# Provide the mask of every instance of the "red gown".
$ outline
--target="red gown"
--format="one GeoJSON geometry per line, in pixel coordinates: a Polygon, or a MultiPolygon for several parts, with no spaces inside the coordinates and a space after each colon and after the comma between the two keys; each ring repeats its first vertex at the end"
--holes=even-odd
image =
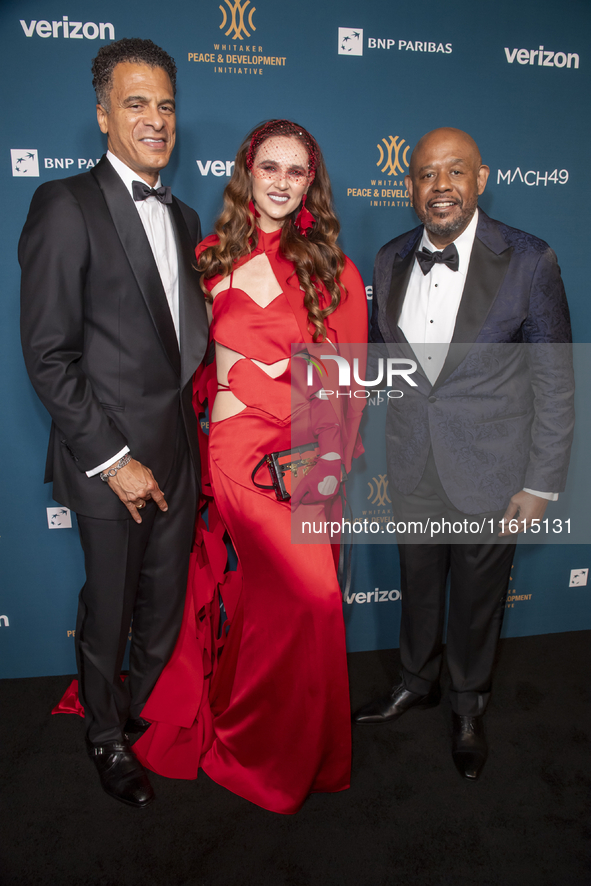
{"type": "MultiPolygon", "coordinates": [[[[215,782],[264,808],[281,813],[296,813],[309,793],[341,791],[349,786],[351,753],[350,712],[342,600],[329,544],[292,545],[290,504],[277,501],[274,492],[256,488],[251,479],[252,468],[269,452],[291,448],[290,366],[275,380],[251,361],[272,364],[291,356],[291,345],[309,337],[301,290],[291,267],[278,253],[280,233],[259,233],[258,246],[251,255],[265,252],[284,291],[263,309],[233,284],[213,299],[212,339],[245,356],[234,364],[227,375],[230,389],[247,407],[236,415],[209,425],[209,473],[216,506],[237,553],[243,585],[230,605],[230,628],[207,699],[204,689],[213,642],[194,641],[194,627],[199,635],[211,597],[188,603],[177,649],[142,713],[155,723],[133,747],[146,767],[173,777],[195,778],[199,764],[215,782]],[[191,657],[198,657],[195,674],[191,672],[191,657]],[[193,700],[181,699],[184,685],[193,700]],[[293,304],[299,305],[297,320],[293,304]]],[[[347,300],[334,314],[347,312],[356,336],[363,335],[367,317],[363,285],[354,266],[348,263],[343,282],[348,290],[347,300]]],[[[361,408],[355,403],[346,428],[355,441],[361,408]]]]}

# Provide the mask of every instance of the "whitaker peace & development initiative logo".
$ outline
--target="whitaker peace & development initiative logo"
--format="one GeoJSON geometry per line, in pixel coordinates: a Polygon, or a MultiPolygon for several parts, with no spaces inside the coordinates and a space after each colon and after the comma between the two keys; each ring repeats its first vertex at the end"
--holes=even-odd
{"type": "Polygon", "coordinates": [[[390,507],[391,501],[388,491],[389,482],[387,476],[387,472],[383,474],[378,474],[368,481],[369,492],[367,496],[368,508],[362,510],[361,514],[354,517],[354,522],[361,523],[365,520],[370,520],[381,526],[386,524],[394,518],[390,507]]]}
{"type": "Polygon", "coordinates": [[[404,138],[398,135],[390,135],[382,138],[377,145],[378,156],[375,165],[380,173],[386,175],[378,178],[375,172],[373,178],[368,175],[368,180],[362,183],[356,183],[347,188],[346,195],[350,198],[364,198],[369,199],[369,206],[374,207],[408,208],[410,204],[408,192],[404,183],[404,177],[408,171],[410,159],[411,147],[404,138]]]}
{"type": "Polygon", "coordinates": [[[376,165],[385,173],[392,176],[401,175],[405,175],[409,167],[408,155],[410,150],[410,145],[407,145],[403,153],[401,153],[406,141],[398,136],[390,136],[387,138],[382,138],[383,147],[378,143],[379,158],[376,165]]]}
{"type": "Polygon", "coordinates": [[[376,505],[379,507],[384,507],[392,502],[388,494],[388,479],[386,474],[371,478],[373,479],[368,482],[369,489],[368,500],[372,505],[376,505]]]}
{"type": "MultiPolygon", "coordinates": [[[[231,17],[231,21],[229,18],[225,8],[221,5],[219,7],[222,13],[223,19],[220,25],[220,30],[224,30],[229,20],[228,30],[224,31],[225,36],[230,36],[234,40],[242,40],[251,36],[245,24],[245,16],[251,0],[245,0],[241,4],[240,0],[234,0],[233,4],[230,0],[225,0],[231,17]]],[[[256,7],[252,7],[248,12],[248,24],[253,32],[256,28],[253,22],[253,17],[256,7]]]]}
{"type": "MultiPolygon", "coordinates": [[[[387,472],[378,474],[367,481],[369,492],[367,496],[367,505],[361,505],[361,510],[357,511],[357,506],[353,506],[356,512],[352,514],[351,520],[353,532],[358,532],[360,527],[366,526],[369,521],[377,526],[383,527],[393,520],[390,497],[388,493],[388,483],[387,472]],[[358,525],[356,530],[352,524],[358,525]]],[[[384,535],[384,527],[380,532],[384,535]]],[[[388,540],[392,542],[392,535],[388,540]]],[[[372,532],[378,532],[372,528],[372,532]]]]}
{"type": "Polygon", "coordinates": [[[39,177],[39,168],[38,151],[34,149],[29,150],[11,149],[12,175],[15,177],[39,177]]]}
{"type": "Polygon", "coordinates": [[[203,64],[217,74],[251,75],[262,76],[267,67],[285,67],[288,58],[266,53],[262,44],[250,42],[256,29],[254,18],[257,7],[249,7],[251,0],[223,0],[224,4],[217,5],[223,17],[217,29],[232,42],[221,42],[219,32],[216,36],[219,42],[214,42],[209,46],[187,53],[188,62],[203,64]]]}

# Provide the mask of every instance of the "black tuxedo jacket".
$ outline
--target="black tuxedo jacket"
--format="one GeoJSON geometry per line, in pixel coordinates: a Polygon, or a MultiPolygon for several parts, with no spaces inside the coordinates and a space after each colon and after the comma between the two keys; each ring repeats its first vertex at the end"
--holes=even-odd
{"type": "Polygon", "coordinates": [[[107,519],[129,518],[129,512],[98,475],[88,479],[85,472],[98,466],[128,445],[133,456],[151,469],[164,492],[175,454],[178,432],[186,434],[198,479],[200,471],[196,419],[192,406],[192,377],[206,350],[207,326],[205,306],[194,264],[194,249],[201,236],[198,214],[175,198],[169,207],[178,255],[179,275],[180,349],[165,294],[149,242],[131,195],[105,156],[95,168],[83,174],[43,184],[36,190],[19,244],[19,260],[22,270],[21,299],[21,327],[24,357],[32,383],[52,418],[45,481],[53,481],[55,499],[80,514],[107,519]]]}

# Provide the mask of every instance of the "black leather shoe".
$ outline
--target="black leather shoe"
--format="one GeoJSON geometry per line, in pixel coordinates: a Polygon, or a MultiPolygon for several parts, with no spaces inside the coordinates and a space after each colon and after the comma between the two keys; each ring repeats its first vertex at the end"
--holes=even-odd
{"type": "Polygon", "coordinates": [[[142,734],[153,724],[141,717],[137,718],[128,718],[125,724],[124,731],[127,734],[142,734]]]}
{"type": "Polygon", "coordinates": [[[440,702],[441,694],[439,684],[427,695],[421,695],[408,691],[402,683],[393,688],[388,695],[369,703],[358,710],[353,717],[354,722],[360,724],[374,724],[394,721],[412,707],[427,708],[436,706],[440,702]]]}
{"type": "Polygon", "coordinates": [[[110,796],[127,804],[140,808],[147,806],[154,798],[154,793],[145,770],[135,756],[126,741],[108,741],[99,746],[87,744],[89,755],[94,762],[97,768],[102,787],[110,796]]]}
{"type": "Polygon", "coordinates": [[[452,711],[452,756],[458,772],[464,777],[471,780],[477,779],[486,761],[488,751],[482,716],[475,717],[461,716],[452,711]]]}

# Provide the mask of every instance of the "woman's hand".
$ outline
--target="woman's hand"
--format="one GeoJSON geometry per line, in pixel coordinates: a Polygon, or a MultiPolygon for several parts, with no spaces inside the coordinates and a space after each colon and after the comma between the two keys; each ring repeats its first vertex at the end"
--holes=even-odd
{"type": "Polygon", "coordinates": [[[309,472],[298,484],[291,496],[292,505],[295,510],[300,504],[310,504],[326,502],[336,495],[340,487],[341,470],[342,462],[340,454],[336,452],[329,452],[321,456],[309,472]]]}

